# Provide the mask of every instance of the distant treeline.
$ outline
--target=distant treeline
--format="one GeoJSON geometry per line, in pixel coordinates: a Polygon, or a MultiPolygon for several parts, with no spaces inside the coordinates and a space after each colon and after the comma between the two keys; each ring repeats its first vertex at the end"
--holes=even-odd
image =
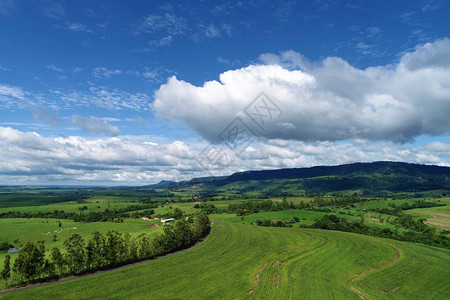
{"type": "Polygon", "coordinates": [[[139,210],[152,209],[148,213],[154,214],[153,208],[157,208],[157,204],[139,204],[137,205],[130,205],[123,208],[117,209],[106,209],[100,212],[86,212],[85,213],[83,209],[80,213],[70,212],[66,212],[62,210],[55,210],[52,212],[34,212],[32,213],[28,212],[12,211],[0,213],[0,218],[42,218],[65,219],[71,219],[78,222],[105,222],[109,221],[114,222],[120,222],[125,217],[129,217],[129,212],[139,210]]]}
{"type": "MultiPolygon", "coordinates": [[[[213,203],[207,203],[203,202],[194,205],[194,208],[199,209],[206,214],[221,213],[234,213],[238,216],[257,213],[261,212],[278,211],[293,209],[311,210],[325,212],[331,212],[328,206],[340,207],[349,205],[354,207],[354,204],[372,200],[373,199],[363,197],[344,195],[345,196],[336,197],[329,199],[321,197],[317,197],[308,203],[301,201],[298,205],[286,200],[278,201],[269,200],[259,201],[253,201],[249,200],[244,202],[234,203],[229,204],[228,208],[220,209],[216,207],[213,203]]],[[[406,202],[400,205],[390,204],[390,208],[381,208],[371,209],[370,211],[389,214],[398,216],[401,212],[401,211],[416,208],[426,208],[439,206],[443,206],[444,204],[421,200],[411,202],[406,202]]]]}
{"type": "Polygon", "coordinates": [[[420,200],[411,203],[407,202],[404,203],[399,205],[396,205],[392,203],[389,204],[390,208],[379,208],[371,209],[371,211],[387,214],[394,215],[399,215],[404,210],[414,209],[419,208],[428,208],[432,207],[445,206],[446,204],[432,202],[420,200]]]}
{"type": "Polygon", "coordinates": [[[363,222],[357,221],[350,221],[332,214],[325,216],[310,226],[302,226],[307,227],[332,230],[336,230],[356,233],[404,241],[420,243],[450,249],[450,239],[446,236],[442,234],[440,235],[435,234],[435,229],[425,225],[422,220],[415,221],[412,216],[406,215],[399,217],[395,222],[400,226],[415,231],[409,231],[402,233],[396,230],[392,231],[391,229],[365,225],[363,222]]]}
{"type": "Polygon", "coordinates": [[[34,193],[19,193],[15,192],[7,193],[2,193],[0,196],[0,206],[1,208],[43,205],[65,202],[70,201],[78,201],[83,200],[89,197],[89,194],[86,192],[80,192],[76,191],[63,193],[46,191],[38,194],[34,193]]]}
{"type": "Polygon", "coordinates": [[[91,239],[86,242],[80,234],[74,234],[64,242],[64,252],[57,248],[53,248],[48,256],[43,240],[37,243],[29,242],[23,247],[11,268],[10,256],[6,254],[4,268],[1,273],[2,278],[12,286],[22,285],[30,283],[47,281],[71,275],[77,275],[116,267],[152,258],[188,248],[207,235],[210,229],[210,221],[206,215],[202,214],[195,219],[194,225],[185,220],[180,220],[173,225],[165,225],[163,233],[157,233],[152,236],[142,234],[136,237],[132,237],[128,234],[122,234],[116,231],[108,231],[105,236],[98,232],[94,232],[91,239]],[[11,269],[15,272],[11,280],[11,269]]]}

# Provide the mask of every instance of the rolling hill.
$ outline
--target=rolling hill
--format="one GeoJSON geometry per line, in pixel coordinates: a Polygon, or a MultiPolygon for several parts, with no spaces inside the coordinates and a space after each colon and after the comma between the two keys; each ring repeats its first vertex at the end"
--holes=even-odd
{"type": "Polygon", "coordinates": [[[43,287],[16,292],[0,296],[3,299],[88,299],[98,298],[137,299],[143,298],[154,299],[350,299],[415,299],[445,299],[449,294],[450,251],[442,249],[349,233],[315,229],[269,228],[220,221],[213,224],[211,234],[203,243],[188,250],[148,262],[96,275],[43,287]]]}
{"type": "Polygon", "coordinates": [[[158,188],[164,187],[174,190],[195,186],[199,187],[204,193],[217,194],[228,192],[242,194],[249,192],[270,195],[278,195],[282,194],[295,196],[299,193],[322,193],[358,191],[366,195],[377,196],[382,196],[394,193],[416,193],[420,196],[427,192],[434,191],[440,195],[446,195],[450,190],[450,167],[414,164],[409,163],[380,161],[371,163],[357,163],[334,166],[321,166],[306,168],[297,168],[239,172],[226,177],[217,177],[195,178],[189,181],[179,182],[163,182],[149,187],[158,188]]]}

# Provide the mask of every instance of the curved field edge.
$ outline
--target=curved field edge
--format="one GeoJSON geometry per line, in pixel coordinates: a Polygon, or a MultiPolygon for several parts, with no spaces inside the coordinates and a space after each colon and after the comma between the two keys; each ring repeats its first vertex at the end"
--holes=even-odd
{"type": "Polygon", "coordinates": [[[354,286],[353,281],[354,281],[358,278],[375,271],[378,270],[382,269],[398,261],[400,257],[401,253],[400,250],[395,247],[388,244],[388,246],[395,250],[396,254],[395,254],[394,258],[380,265],[373,267],[358,274],[355,274],[349,284],[349,289],[351,290],[363,299],[370,300],[371,298],[361,291],[354,286]]]}
{"type": "Polygon", "coordinates": [[[394,263],[355,279],[353,283],[356,288],[372,299],[450,299],[450,251],[445,249],[435,248],[424,245],[388,240],[389,244],[400,250],[400,258],[394,263]]]}
{"type": "Polygon", "coordinates": [[[354,280],[354,286],[373,299],[403,299],[410,298],[431,299],[430,295],[444,294],[448,285],[446,281],[450,276],[448,268],[436,267],[449,265],[449,252],[413,244],[342,232],[294,228],[274,228],[218,222],[212,226],[212,232],[204,242],[191,249],[139,265],[45,287],[11,293],[0,297],[2,299],[90,299],[99,298],[134,299],[139,298],[162,299],[243,299],[251,297],[255,299],[269,298],[292,299],[359,299],[358,295],[349,290],[348,286],[354,275],[387,262],[395,256],[395,251],[385,244],[389,243],[401,250],[402,254],[399,260],[393,264],[360,277],[354,280]],[[435,284],[428,287],[429,280],[410,280],[422,274],[433,280],[435,284]],[[394,277],[404,271],[404,264],[410,266],[410,276],[394,277]],[[387,289],[389,284],[403,287],[398,289],[387,289]],[[427,258],[432,255],[432,262],[427,258]]]}

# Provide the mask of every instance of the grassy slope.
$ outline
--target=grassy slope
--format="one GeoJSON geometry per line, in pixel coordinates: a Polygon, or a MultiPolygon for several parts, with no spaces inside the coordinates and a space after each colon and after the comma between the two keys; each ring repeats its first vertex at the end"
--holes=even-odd
{"type": "Polygon", "coordinates": [[[375,271],[369,275],[355,280],[357,287],[368,295],[373,299],[450,299],[450,251],[442,249],[428,247],[424,245],[400,242],[389,240],[389,243],[401,251],[400,259],[395,263],[385,268],[375,271]]]}
{"type": "Polygon", "coordinates": [[[57,298],[78,299],[107,298],[194,299],[243,299],[251,297],[255,299],[333,299],[358,299],[357,295],[348,289],[348,285],[353,275],[391,260],[395,256],[395,252],[388,244],[392,245],[401,250],[400,260],[389,266],[359,278],[352,284],[357,288],[363,290],[373,298],[412,299],[444,299],[448,292],[450,273],[450,251],[426,247],[418,245],[348,233],[296,228],[266,228],[242,224],[233,224],[220,222],[213,225],[212,233],[203,243],[189,250],[146,263],[90,277],[41,288],[28,290],[3,296],[7,299],[49,299],[57,298]]]}

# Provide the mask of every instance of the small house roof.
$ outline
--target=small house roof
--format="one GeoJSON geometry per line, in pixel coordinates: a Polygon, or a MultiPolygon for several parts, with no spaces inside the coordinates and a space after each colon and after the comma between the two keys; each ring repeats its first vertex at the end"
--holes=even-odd
{"type": "Polygon", "coordinates": [[[165,223],[166,222],[174,221],[174,218],[170,218],[168,219],[161,219],[161,222],[165,223]]]}

